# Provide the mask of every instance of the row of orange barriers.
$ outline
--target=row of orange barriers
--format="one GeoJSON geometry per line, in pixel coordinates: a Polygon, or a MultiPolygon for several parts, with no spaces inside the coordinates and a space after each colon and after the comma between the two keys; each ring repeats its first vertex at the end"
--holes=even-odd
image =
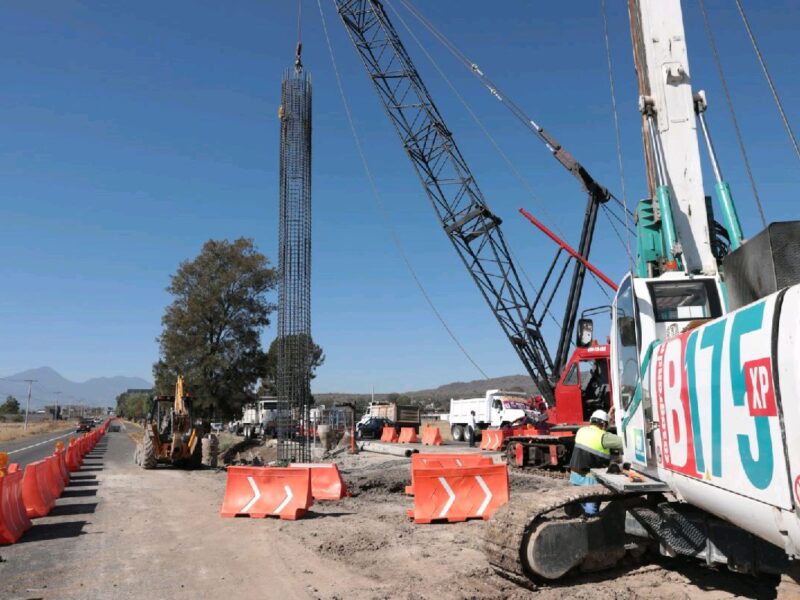
{"type": "Polygon", "coordinates": [[[22,471],[16,463],[8,464],[8,455],[0,452],[0,545],[15,544],[32,525],[31,519],[48,515],[70,480],[69,472],[79,470],[85,455],[93,449],[106,432],[110,422],[107,422],[96,430],[76,438],[71,438],[67,447],[59,440],[52,455],[44,459],[30,463],[22,471]]]}
{"type": "Polygon", "coordinates": [[[339,500],[349,494],[336,464],[332,463],[294,463],[287,467],[258,467],[236,466],[228,467],[225,493],[220,513],[222,517],[250,516],[256,519],[271,516],[294,521],[304,516],[314,501],[339,500]]]}
{"type": "MultiPolygon", "coordinates": [[[[381,442],[398,443],[418,443],[420,440],[417,435],[416,429],[412,427],[401,427],[399,435],[394,427],[388,426],[384,426],[380,440],[381,442]]],[[[426,425],[423,429],[421,439],[422,445],[442,445],[441,433],[438,428],[426,425]]]]}
{"type": "Polygon", "coordinates": [[[414,495],[414,506],[407,514],[417,523],[425,524],[436,521],[459,522],[474,518],[489,519],[494,512],[509,500],[509,488],[507,467],[503,464],[495,464],[490,457],[474,454],[419,454],[412,455],[411,470],[411,485],[406,487],[406,493],[414,495]]]}

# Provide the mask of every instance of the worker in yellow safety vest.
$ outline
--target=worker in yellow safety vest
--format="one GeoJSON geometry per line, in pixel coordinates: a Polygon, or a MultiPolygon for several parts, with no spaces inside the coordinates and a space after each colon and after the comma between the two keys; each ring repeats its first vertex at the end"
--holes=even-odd
{"type": "MultiPolygon", "coordinates": [[[[612,450],[622,450],[622,439],[617,435],[607,432],[610,417],[604,410],[595,410],[590,417],[590,424],[579,429],[575,438],[575,444],[570,463],[570,483],[579,486],[594,485],[598,482],[589,469],[608,466],[612,450]]],[[[599,507],[599,502],[588,502],[582,504],[585,515],[597,514],[599,507]]]]}

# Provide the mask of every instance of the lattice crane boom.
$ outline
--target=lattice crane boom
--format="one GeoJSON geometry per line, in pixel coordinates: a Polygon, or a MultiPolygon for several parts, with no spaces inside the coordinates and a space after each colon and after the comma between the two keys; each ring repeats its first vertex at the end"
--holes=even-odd
{"type": "Polygon", "coordinates": [[[502,220],[491,211],[467,164],[382,5],[374,0],[335,0],[337,10],[366,69],[390,120],[394,126],[444,229],[531,377],[549,402],[554,401],[552,384],[553,362],[541,332],[541,320],[537,320],[499,226],[502,220]]]}

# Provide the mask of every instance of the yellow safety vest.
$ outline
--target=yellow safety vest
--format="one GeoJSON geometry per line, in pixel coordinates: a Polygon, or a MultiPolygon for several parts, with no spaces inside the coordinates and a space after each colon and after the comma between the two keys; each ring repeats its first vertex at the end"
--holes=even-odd
{"type": "Polygon", "coordinates": [[[610,450],[604,447],[602,442],[605,431],[594,425],[589,425],[579,429],[575,438],[575,447],[571,458],[570,465],[571,469],[584,473],[590,469],[607,465],[610,459],[610,450]]]}

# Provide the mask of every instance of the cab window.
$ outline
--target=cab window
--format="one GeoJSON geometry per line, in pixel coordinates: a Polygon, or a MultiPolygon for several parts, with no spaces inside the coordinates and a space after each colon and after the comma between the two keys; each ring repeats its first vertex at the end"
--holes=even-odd
{"type": "Polygon", "coordinates": [[[614,307],[615,314],[616,334],[615,338],[617,362],[613,367],[617,369],[620,385],[619,395],[623,409],[627,409],[634,395],[640,376],[635,311],[635,302],[630,277],[623,282],[618,293],[614,307]]]}
{"type": "Polygon", "coordinates": [[[568,373],[564,379],[564,385],[578,385],[577,364],[573,363],[568,373]]]}
{"type": "Polygon", "coordinates": [[[650,282],[648,285],[653,303],[655,317],[657,322],[682,321],[688,321],[698,319],[708,319],[715,318],[721,315],[720,305],[716,289],[713,280],[695,280],[691,281],[650,282]]]}

